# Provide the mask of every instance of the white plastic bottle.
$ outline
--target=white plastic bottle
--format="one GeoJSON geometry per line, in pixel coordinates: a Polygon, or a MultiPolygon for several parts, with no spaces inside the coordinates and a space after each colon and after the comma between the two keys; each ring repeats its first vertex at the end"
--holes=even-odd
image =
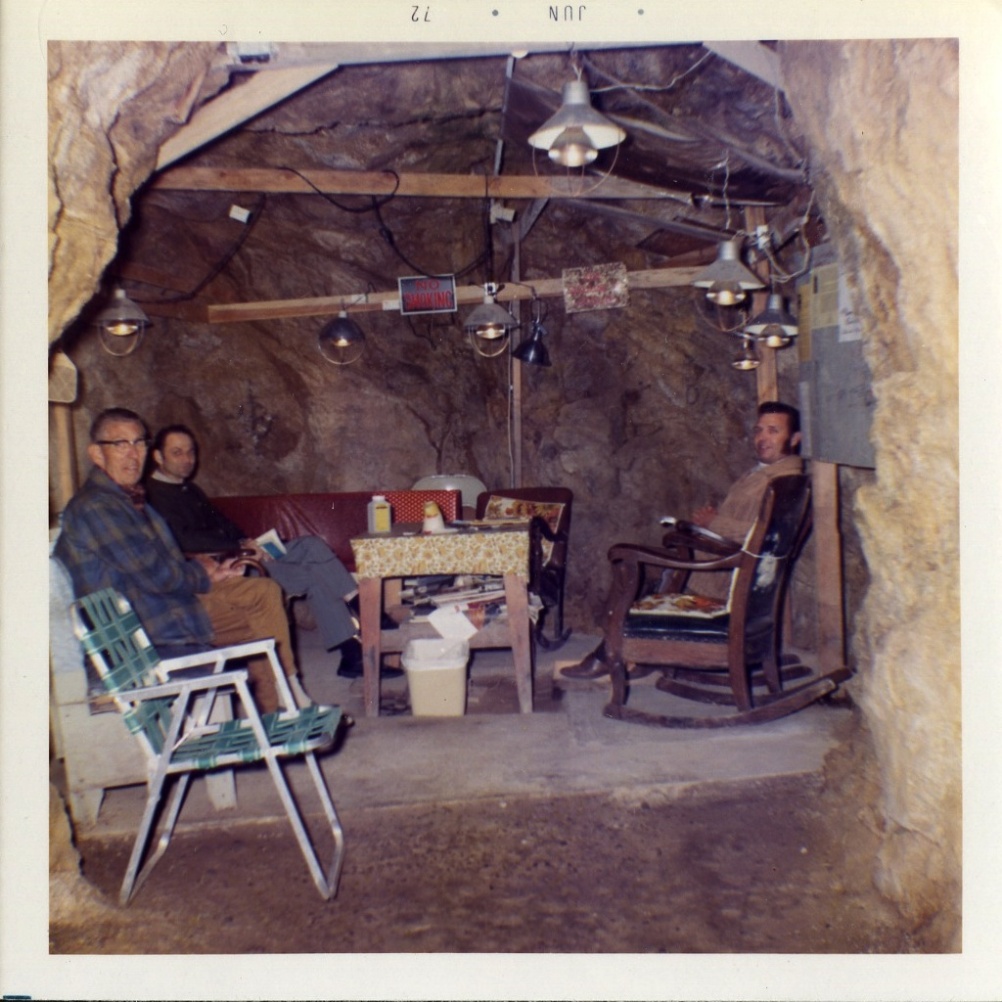
{"type": "Polygon", "coordinates": [[[385,533],[390,531],[392,523],[392,516],[391,507],[384,495],[374,495],[367,508],[368,520],[368,532],[373,533],[385,533]]]}

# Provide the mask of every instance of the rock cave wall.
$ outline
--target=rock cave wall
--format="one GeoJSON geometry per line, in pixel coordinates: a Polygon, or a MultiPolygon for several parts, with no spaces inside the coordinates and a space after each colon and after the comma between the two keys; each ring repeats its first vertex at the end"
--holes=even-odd
{"type": "Polygon", "coordinates": [[[871,578],[853,648],[860,671],[860,699],[876,746],[887,827],[876,876],[880,887],[916,921],[938,926],[944,940],[960,945],[961,749],[958,482],[958,47],[954,39],[901,42],[803,43],[781,45],[783,68],[793,111],[813,150],[812,169],[826,219],[854,287],[877,404],[873,429],[877,469],[875,478],[857,488],[853,510],[871,578]]]}
{"type": "MultiPolygon", "coordinates": [[[[179,105],[212,86],[215,51],[209,46],[119,46],[75,63],[74,47],[54,45],[50,255],[51,323],[83,375],[74,419],[81,472],[87,423],[100,408],[114,403],[135,407],[154,425],[179,419],[197,428],[206,461],[201,481],[210,493],[401,487],[430,472],[473,472],[491,486],[507,485],[507,372],[501,362],[476,357],[455,324],[367,313],[362,320],[370,343],[363,363],[335,369],[316,355],[317,320],[209,326],[159,318],[135,356],[111,359],[74,318],[96,295],[101,274],[117,253],[120,227],[131,251],[190,286],[202,279],[187,241],[211,240],[217,257],[237,239],[203,224],[222,207],[202,195],[144,198],[139,216],[128,229],[129,196],[152,169],[156,147],[176,126],[179,105]],[[97,60],[107,71],[83,101],[63,100],[97,60]]],[[[953,589],[927,587],[956,579],[956,556],[941,527],[956,524],[956,49],[946,43],[782,43],[791,103],[809,144],[826,221],[857,280],[876,394],[878,476],[862,479],[848,522],[858,530],[873,579],[852,641],[864,706],[882,771],[888,831],[878,873],[882,888],[915,915],[956,917],[959,875],[959,639],[953,589]]],[[[708,497],[721,494],[750,461],[745,437],[754,403],[754,379],[727,366],[734,343],[700,328],[686,290],[632,292],[627,310],[566,315],[555,300],[547,324],[553,369],[524,369],[524,483],[566,483],[576,494],[568,616],[575,629],[597,632],[607,580],[603,554],[618,539],[657,540],[657,515],[689,511],[708,497]]],[[[371,218],[351,217],[299,198],[292,207],[262,206],[254,232],[199,298],[209,301],[280,298],[387,287],[387,276],[404,275],[371,218]]],[[[523,280],[558,274],[562,267],[619,260],[634,268],[659,264],[569,206],[548,208],[522,247],[523,280]]],[[[422,221],[412,207],[395,202],[385,215],[412,253],[449,243],[449,260],[427,266],[447,270],[474,258],[482,236],[480,214],[466,206],[445,206],[422,221]]],[[[255,145],[251,162],[268,162],[273,121],[266,115],[255,131],[231,140],[255,145]]],[[[793,359],[781,356],[781,386],[793,388],[793,359]]]]}

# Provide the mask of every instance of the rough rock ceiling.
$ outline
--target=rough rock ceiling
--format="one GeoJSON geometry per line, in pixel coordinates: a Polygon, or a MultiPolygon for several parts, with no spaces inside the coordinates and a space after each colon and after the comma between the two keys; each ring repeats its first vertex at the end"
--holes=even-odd
{"type": "MultiPolygon", "coordinates": [[[[581,51],[424,58],[385,59],[388,53],[355,54],[353,63],[329,46],[271,47],[249,56],[229,50],[231,82],[198,111],[218,118],[218,137],[208,141],[191,126],[169,142],[182,151],[186,132],[197,132],[192,152],[163,167],[136,204],[191,207],[176,197],[183,192],[224,189],[252,198],[268,193],[317,193],[359,207],[392,194],[400,202],[415,185],[422,195],[410,198],[407,212],[420,212],[430,198],[493,198],[496,207],[514,210],[523,236],[540,213],[557,204],[572,225],[613,226],[617,243],[654,255],[659,265],[692,264],[712,259],[719,241],[747,226],[746,207],[768,220],[781,247],[796,230],[810,201],[807,167],[767,43],[740,43],[739,61],[758,60],[756,73],[743,69],[723,46],[694,44],[581,51]],[[580,72],[589,83],[594,107],[622,125],[628,136],[618,149],[604,151],[584,176],[559,167],[528,145],[527,137],[560,106],[562,85],[580,72]],[[279,73],[297,75],[288,97],[277,101],[283,85],[273,82],[279,73]],[[228,129],[227,108],[242,108],[245,119],[228,129]]],[[[123,277],[151,280],[141,255],[130,256],[127,241],[115,270],[123,277]]],[[[214,265],[192,253],[189,275],[159,282],[166,289],[190,288],[190,277],[214,265]]],[[[296,199],[285,199],[291,225],[296,226],[296,199]]],[[[392,290],[396,276],[388,273],[373,283],[392,290]]]]}

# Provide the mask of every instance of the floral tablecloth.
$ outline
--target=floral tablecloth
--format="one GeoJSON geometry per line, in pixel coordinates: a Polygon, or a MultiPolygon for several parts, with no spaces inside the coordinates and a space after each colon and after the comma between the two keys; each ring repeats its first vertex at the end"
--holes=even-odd
{"type": "Polygon", "coordinates": [[[503,525],[465,528],[443,533],[426,535],[420,532],[420,526],[396,525],[390,534],[368,534],[351,539],[358,578],[386,578],[458,573],[503,575],[509,572],[527,577],[529,570],[530,539],[529,522],[503,525]]]}

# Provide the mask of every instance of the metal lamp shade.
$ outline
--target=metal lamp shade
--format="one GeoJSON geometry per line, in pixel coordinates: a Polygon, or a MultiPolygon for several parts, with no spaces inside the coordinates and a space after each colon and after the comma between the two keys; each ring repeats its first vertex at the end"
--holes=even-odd
{"type": "Polygon", "coordinates": [[[513,316],[506,310],[491,299],[474,308],[464,323],[464,330],[468,333],[486,340],[493,340],[504,336],[517,325],[513,316]]]}
{"type": "Polygon", "coordinates": [[[771,293],[768,298],[766,308],[745,327],[745,333],[751,335],[772,348],[786,347],[799,331],[797,320],[784,308],[782,296],[777,293],[771,293]]]}
{"type": "Polygon", "coordinates": [[[534,323],[530,338],[520,344],[513,352],[513,356],[523,364],[547,367],[552,365],[545,345],[542,339],[545,331],[541,325],[534,323]]]}
{"type": "Polygon", "coordinates": [[[142,329],[149,325],[149,319],[142,309],[128,297],[123,289],[119,287],[113,291],[112,302],[98,314],[95,322],[105,333],[118,337],[125,337],[141,333],[142,329]]]}
{"type": "MultiPolygon", "coordinates": [[[[597,155],[595,151],[616,145],[625,139],[626,133],[623,129],[592,108],[587,83],[583,80],[577,79],[564,84],[562,104],[557,112],[529,137],[528,143],[535,148],[550,151],[551,159],[555,143],[567,130],[581,130],[594,153],[586,162],[590,162],[597,155]]],[[[563,137],[562,142],[567,147],[574,137],[580,140],[579,134],[575,131],[568,137],[563,137]]]]}
{"type": "Polygon", "coordinates": [[[324,358],[335,364],[346,365],[358,359],[364,350],[365,342],[364,334],[357,324],[349,318],[343,311],[339,316],[323,327],[318,336],[318,347],[324,358]]]}
{"type": "Polygon", "coordinates": [[[716,261],[705,269],[693,280],[692,285],[698,288],[706,288],[708,298],[722,306],[728,306],[743,301],[748,290],[763,289],[763,282],[742,264],[739,257],[739,242],[735,240],[721,242],[716,261]]]}
{"type": "Polygon", "coordinates": [[[761,360],[756,349],[754,340],[750,338],[745,338],[742,353],[735,358],[731,363],[732,367],[740,371],[750,371],[759,367],[761,360]]]}

